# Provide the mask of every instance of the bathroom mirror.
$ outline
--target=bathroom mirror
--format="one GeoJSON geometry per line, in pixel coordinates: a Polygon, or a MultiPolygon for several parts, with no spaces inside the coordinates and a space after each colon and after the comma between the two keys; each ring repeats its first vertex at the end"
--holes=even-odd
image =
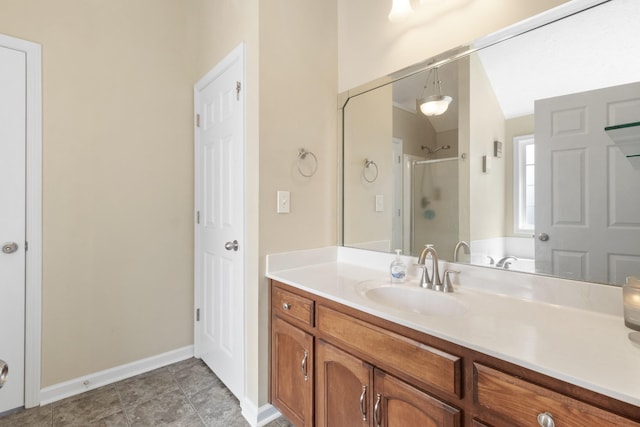
{"type": "Polygon", "coordinates": [[[345,93],[342,108],[342,245],[386,252],[398,249],[417,257],[425,244],[434,244],[441,259],[478,265],[608,284],[623,285],[625,277],[640,274],[640,130],[640,86],[640,24],[640,3],[635,0],[612,0],[494,44],[489,37],[345,93]],[[419,100],[436,95],[452,97],[446,112],[430,117],[420,113],[419,100]],[[453,255],[458,241],[468,242],[470,252],[463,246],[453,255]],[[616,140],[615,132],[623,132],[625,136],[616,140]]]}

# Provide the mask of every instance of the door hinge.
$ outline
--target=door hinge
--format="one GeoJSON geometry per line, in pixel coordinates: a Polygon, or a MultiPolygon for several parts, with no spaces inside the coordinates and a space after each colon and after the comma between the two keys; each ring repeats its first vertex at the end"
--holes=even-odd
{"type": "Polygon", "coordinates": [[[199,307],[196,311],[196,321],[200,321],[200,310],[199,307]]]}
{"type": "Polygon", "coordinates": [[[239,102],[239,97],[241,89],[241,85],[242,86],[240,81],[237,81],[236,84],[237,99],[239,102]]]}
{"type": "Polygon", "coordinates": [[[25,251],[28,251],[28,241],[25,241],[25,251]]]}
{"type": "Polygon", "coordinates": [[[199,127],[200,127],[200,114],[196,114],[196,126],[199,127]]]}
{"type": "Polygon", "coordinates": [[[196,223],[199,224],[200,224],[200,211],[197,211],[196,216],[196,223]]]}

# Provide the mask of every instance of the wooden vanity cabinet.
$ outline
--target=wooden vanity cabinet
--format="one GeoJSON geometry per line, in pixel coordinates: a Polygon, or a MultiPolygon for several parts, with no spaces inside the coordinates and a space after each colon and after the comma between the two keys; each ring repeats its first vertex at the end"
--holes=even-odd
{"type": "Polygon", "coordinates": [[[316,387],[317,426],[322,427],[347,426],[351,427],[364,426],[378,427],[409,426],[454,427],[460,426],[460,411],[399,379],[388,374],[320,339],[316,349],[316,362],[317,366],[316,387]]]}
{"type": "Polygon", "coordinates": [[[553,417],[555,427],[611,426],[640,427],[640,408],[564,382],[507,362],[413,330],[280,283],[273,280],[271,290],[271,403],[296,426],[345,427],[465,426],[472,427],[539,426],[538,415],[553,417]]]}
{"type": "Polygon", "coordinates": [[[327,427],[342,426],[373,426],[373,366],[353,356],[322,340],[318,340],[316,351],[316,403],[317,411],[316,416],[317,426],[327,427]]]}
{"type": "Polygon", "coordinates": [[[639,424],[604,410],[559,393],[529,382],[517,377],[479,363],[474,363],[474,390],[475,400],[478,405],[489,410],[499,418],[495,425],[550,425],[549,420],[556,426],[569,427],[599,426],[638,427],[639,424]]]}
{"type": "Polygon", "coordinates": [[[376,368],[374,380],[374,411],[373,415],[375,427],[381,426],[388,427],[422,426],[429,427],[456,427],[460,426],[461,411],[410,385],[376,368]]]}
{"type": "Polygon", "coordinates": [[[314,336],[290,324],[275,316],[272,318],[271,333],[272,356],[271,397],[272,402],[291,422],[300,427],[313,427],[313,415],[314,403],[313,398],[314,336]]]}

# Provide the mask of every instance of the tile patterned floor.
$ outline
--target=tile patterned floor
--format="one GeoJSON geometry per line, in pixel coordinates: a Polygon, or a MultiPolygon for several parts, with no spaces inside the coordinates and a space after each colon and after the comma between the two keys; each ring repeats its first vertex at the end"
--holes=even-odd
{"type": "MultiPolygon", "coordinates": [[[[193,358],[106,386],[44,406],[21,411],[0,417],[0,427],[6,427],[111,426],[120,426],[127,427],[142,426],[219,427],[244,427],[249,425],[241,415],[239,402],[232,394],[202,361],[193,358]]],[[[283,417],[268,424],[267,427],[293,427],[283,417]]]]}

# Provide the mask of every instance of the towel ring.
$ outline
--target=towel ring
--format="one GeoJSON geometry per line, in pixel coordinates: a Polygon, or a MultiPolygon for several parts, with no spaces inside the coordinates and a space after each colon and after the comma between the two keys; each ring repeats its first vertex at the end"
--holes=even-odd
{"type": "Polygon", "coordinates": [[[375,181],[377,179],[378,175],[378,167],[376,163],[372,160],[366,159],[364,161],[363,173],[363,177],[367,182],[371,183],[375,181]],[[367,170],[368,170],[371,165],[375,168],[374,173],[375,171],[374,177],[370,179],[367,175],[367,170]]]}
{"type": "Polygon", "coordinates": [[[308,151],[301,147],[298,151],[298,163],[297,168],[299,173],[304,177],[312,177],[316,173],[318,166],[318,161],[316,156],[312,152],[308,151]],[[313,166],[310,173],[306,173],[302,170],[301,166],[303,159],[304,161],[308,155],[313,161],[313,166]]]}

